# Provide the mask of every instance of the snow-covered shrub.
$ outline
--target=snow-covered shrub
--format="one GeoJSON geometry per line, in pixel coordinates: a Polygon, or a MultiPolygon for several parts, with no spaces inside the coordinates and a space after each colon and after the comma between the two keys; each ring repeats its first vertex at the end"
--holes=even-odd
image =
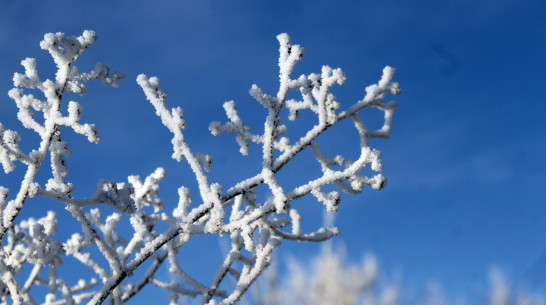
{"type": "Polygon", "coordinates": [[[0,187],[0,270],[2,302],[17,304],[72,304],[86,301],[90,304],[99,304],[106,300],[114,305],[126,302],[149,284],[168,290],[170,303],[175,304],[180,296],[200,297],[201,304],[234,304],[271,263],[271,252],[285,240],[324,241],[339,233],[335,227],[323,227],[312,233],[303,233],[300,225],[301,217],[293,201],[308,195],[323,203],[329,212],[336,212],[341,196],[337,191],[324,192],[323,187],[335,186],[345,192],[357,194],[368,184],[377,191],[384,187],[386,179],[381,175],[365,176],[360,172],[367,164],[375,173],[382,170],[380,152],[369,147],[368,140],[376,137],[385,138],[389,136],[396,102],[384,102],[385,95],[401,93],[398,84],[391,81],[395,69],[386,66],[379,82],[366,88],[366,97],[343,109],[330,90],[336,84],[342,85],[347,78],[341,70],[324,66],[320,74],[302,75],[293,79],[291,74],[296,63],[302,59],[304,49],[291,43],[288,34],[278,35],[280,80],[278,93],[274,96],[267,95],[254,84],[249,94],[267,109],[263,132],[252,132],[239,115],[234,102],[225,102],[224,107],[229,121],[224,124],[212,121],[210,128],[211,134],[233,133],[243,155],[248,154],[250,141],[262,147],[263,163],[253,176],[227,188],[216,182],[211,182],[206,174],[211,168],[212,156],[193,152],[185,140],[183,130],[186,126],[181,107],[169,109],[158,78],[139,75],[137,81],[163,123],[173,134],[174,159],[188,161],[198,185],[199,202],[192,202],[190,190],[182,185],[178,190],[179,202],[172,211],[166,211],[158,193],[159,184],[166,174],[165,169],[159,168],[143,180],[136,176],[129,176],[128,183],[98,180],[96,192],[88,198],[76,198],[73,193],[75,185],[67,181],[69,148],[62,135],[71,130],[86,137],[91,142],[99,143],[100,137],[94,124],[80,122],[82,107],[75,101],[66,102],[66,95],[73,93],[85,95],[88,81],[96,80],[117,87],[126,75],[120,72],[111,72],[107,65],[100,63],[89,73],[81,72],[73,63],[98,38],[93,31],[85,31],[80,37],[65,37],[63,33],[46,34],[40,46],[51,54],[57,67],[55,79],[42,81],[37,72],[35,59],[27,58],[21,62],[25,69],[25,74],[15,73],[13,89],[8,92],[19,108],[18,118],[24,126],[37,134],[41,140],[36,149],[27,153],[19,149],[19,134],[0,125],[0,161],[7,175],[13,170],[17,161],[27,168],[18,190],[12,190],[12,196],[5,187],[0,187]],[[226,235],[231,236],[231,248],[213,278],[206,284],[200,282],[182,269],[177,256],[179,249],[199,234],[226,235]],[[352,161],[340,155],[328,159],[315,141],[324,131],[346,119],[352,120],[359,135],[360,146],[359,157],[352,161]],[[66,242],[55,239],[57,224],[55,213],[43,212],[46,216],[37,220],[15,221],[31,197],[46,197],[61,203],[72,217],[81,224],[81,232],[74,232],[66,242]],[[282,189],[277,175],[292,159],[307,148],[311,150],[322,169],[321,175],[292,189],[282,189]],[[288,108],[290,120],[296,120],[300,111],[315,113],[318,122],[300,138],[290,139],[284,136],[288,128],[282,124],[281,111],[288,108]],[[70,283],[56,270],[69,255],[91,270],[100,280],[83,279],[76,283],[70,283]],[[384,125],[378,130],[368,130],[359,117],[359,112],[372,106],[384,111],[384,125]],[[43,184],[35,177],[49,155],[52,176],[43,184]],[[126,236],[116,228],[122,219],[127,219],[134,232],[126,236]],[[156,270],[165,264],[172,275],[169,279],[160,279],[156,270]],[[227,277],[235,280],[235,287],[227,292],[219,286],[227,277]],[[257,196],[256,188],[261,185],[267,186],[270,194],[262,199],[257,196]],[[301,100],[287,99],[290,90],[301,92],[301,100]],[[45,287],[46,295],[41,295],[34,289],[39,286],[45,287]],[[42,92],[43,96],[28,94],[29,89],[42,92]],[[146,270],[134,276],[135,272],[145,266],[146,270]],[[44,120],[34,120],[39,113],[44,120]]]}

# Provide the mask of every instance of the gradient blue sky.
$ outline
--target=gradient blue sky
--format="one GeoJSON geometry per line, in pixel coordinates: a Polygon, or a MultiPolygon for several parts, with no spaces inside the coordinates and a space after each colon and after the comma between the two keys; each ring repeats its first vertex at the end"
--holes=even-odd
{"type": "MultiPolygon", "coordinates": [[[[342,232],[335,242],[345,243],[349,259],[357,261],[365,251],[377,254],[386,275],[401,274],[401,285],[418,289],[431,279],[441,283],[448,295],[483,296],[490,266],[501,266],[513,282],[527,281],[533,291],[544,292],[546,275],[546,111],[544,92],[546,77],[546,4],[543,0],[431,1],[146,1],[0,1],[0,93],[0,121],[8,128],[23,131],[15,119],[16,107],[7,95],[14,72],[24,72],[19,62],[26,57],[36,57],[42,79],[52,78],[53,66],[48,54],[38,47],[45,32],[62,32],[76,36],[86,29],[95,30],[100,38],[76,64],[83,70],[90,70],[98,60],[128,74],[120,89],[111,89],[95,83],[84,98],[74,97],[85,107],[83,121],[96,123],[104,140],[98,145],[88,144],[82,136],[67,138],[72,149],[69,180],[75,183],[81,196],[89,195],[100,178],[125,181],[128,174],[148,175],[159,165],[168,169],[162,192],[163,199],[175,205],[177,186],[193,184],[187,165],[171,161],[170,133],[160,123],[135,81],[137,74],[159,75],[171,106],[183,106],[188,127],[185,135],[194,150],[214,155],[212,177],[228,187],[238,180],[255,173],[260,162],[260,148],[252,146],[247,161],[238,156],[238,148],[232,136],[212,137],[207,128],[211,120],[225,121],[222,102],[234,99],[244,120],[259,128],[266,113],[246,92],[254,82],[273,95],[277,87],[277,34],[286,32],[307,50],[303,62],[297,65],[296,74],[318,72],[322,64],[343,68],[349,80],[333,92],[345,106],[363,97],[365,86],[377,81],[385,64],[398,69],[395,79],[402,87],[391,140],[371,143],[382,151],[388,186],[380,193],[367,188],[360,196],[344,196],[336,221],[342,232]]],[[[321,222],[322,208],[311,202],[301,202],[306,214],[304,228],[314,228],[321,222]]],[[[319,246],[286,242],[279,255],[311,256],[319,246]]],[[[312,160],[301,159],[301,168],[293,168],[289,179],[305,179],[293,173],[320,174],[312,160]]],[[[338,135],[332,146],[351,151],[356,134],[338,135]]],[[[218,259],[217,241],[205,240],[201,259],[218,259]]],[[[0,185],[12,185],[22,174],[21,170],[7,176],[0,173],[0,185]]],[[[23,134],[23,148],[35,148],[35,136],[23,134]]],[[[25,215],[36,215],[42,207],[37,203],[26,208],[25,215]]]]}

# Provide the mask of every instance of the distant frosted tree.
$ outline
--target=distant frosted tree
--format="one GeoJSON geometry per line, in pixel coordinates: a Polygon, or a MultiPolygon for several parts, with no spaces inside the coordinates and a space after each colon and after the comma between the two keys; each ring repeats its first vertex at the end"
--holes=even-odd
{"type": "Polygon", "coordinates": [[[346,261],[340,246],[333,248],[331,243],[323,245],[321,252],[310,260],[293,259],[288,262],[286,274],[282,277],[277,276],[275,268],[268,270],[257,286],[253,287],[252,302],[261,305],[287,305],[292,304],[307,305],[398,305],[398,288],[394,285],[386,286],[378,285],[379,267],[376,257],[370,254],[366,255],[360,263],[350,264],[346,261]]]}
{"type": "Polygon", "coordinates": [[[532,295],[524,290],[511,288],[507,282],[505,276],[501,270],[497,268],[492,268],[489,275],[490,283],[491,286],[489,296],[487,299],[488,305],[546,305],[546,298],[541,295],[532,295]]]}
{"type": "Polygon", "coordinates": [[[468,302],[470,296],[463,294],[450,293],[456,295],[455,299],[445,297],[441,283],[434,281],[428,282],[419,293],[400,284],[393,284],[381,279],[380,267],[375,256],[368,253],[359,263],[348,263],[344,256],[343,247],[338,245],[334,248],[331,243],[325,243],[322,247],[320,252],[310,259],[294,258],[287,261],[285,273],[279,275],[277,266],[268,269],[253,288],[247,303],[255,305],[401,305],[412,304],[435,305],[463,305],[472,304],[495,305],[546,305],[546,298],[540,294],[532,294],[520,287],[513,287],[507,282],[504,273],[498,268],[492,268],[489,274],[489,288],[477,301],[468,302]]]}
{"type": "Polygon", "coordinates": [[[96,80],[117,87],[126,75],[120,72],[111,72],[108,66],[99,62],[92,72],[81,72],[74,64],[78,57],[98,39],[93,31],[85,31],[80,37],[65,37],[63,33],[46,34],[39,46],[50,53],[57,67],[54,79],[42,80],[38,73],[36,61],[31,58],[23,59],[24,74],[15,73],[13,80],[15,88],[9,91],[19,110],[17,117],[24,127],[37,134],[40,140],[35,149],[27,153],[19,148],[19,134],[0,125],[0,161],[6,174],[14,170],[17,161],[27,170],[18,188],[10,193],[6,187],[0,187],[0,288],[3,304],[71,304],[78,303],[99,304],[106,300],[111,304],[121,304],[131,299],[148,284],[169,291],[170,304],[175,304],[180,296],[200,297],[200,304],[234,304],[271,263],[271,253],[283,240],[324,241],[339,233],[335,227],[322,227],[311,233],[302,232],[301,219],[294,200],[310,195],[325,205],[327,211],[336,212],[341,196],[332,187],[354,194],[360,193],[366,184],[379,191],[385,184],[385,179],[380,173],[367,176],[361,173],[366,164],[374,172],[382,171],[381,154],[367,145],[370,138],[388,138],[396,105],[394,101],[384,102],[386,95],[400,93],[399,85],[391,81],[395,69],[386,66],[378,83],[367,87],[365,97],[340,111],[341,105],[330,91],[333,86],[343,84],[347,78],[341,70],[323,66],[321,73],[292,77],[293,66],[303,58],[303,48],[292,44],[287,34],[279,34],[279,89],[275,96],[267,95],[255,84],[249,94],[264,107],[268,113],[261,131],[255,132],[244,124],[233,101],[224,103],[228,123],[212,122],[209,128],[212,134],[233,133],[243,155],[250,154],[250,143],[255,143],[263,161],[256,174],[228,188],[210,180],[206,172],[212,169],[212,156],[192,151],[185,139],[183,131],[186,127],[181,107],[169,108],[158,78],[139,75],[137,81],[163,123],[173,134],[173,158],[179,161],[186,160],[192,170],[198,185],[199,200],[193,202],[189,189],[180,185],[178,203],[169,203],[174,209],[167,212],[157,190],[167,171],[160,167],[147,177],[129,176],[127,182],[98,181],[96,192],[87,198],[75,198],[73,191],[77,182],[69,179],[67,158],[70,154],[69,146],[63,139],[64,133],[73,132],[83,135],[91,142],[98,143],[100,138],[97,125],[81,122],[82,106],[76,102],[67,100],[75,94],[85,95],[88,81],[96,80]],[[195,235],[228,235],[231,239],[231,247],[214,276],[204,283],[187,273],[179,263],[178,251],[195,235]],[[352,120],[358,135],[354,141],[360,143],[357,159],[353,161],[342,156],[345,152],[341,146],[338,156],[326,157],[316,141],[326,130],[346,119],[352,120]],[[47,197],[60,203],[82,228],[65,241],[55,239],[57,227],[66,230],[56,219],[56,213],[44,211],[28,220],[17,219],[27,202],[34,197],[47,197]],[[307,148],[311,150],[322,170],[322,174],[291,189],[282,188],[278,174],[294,157],[307,148]],[[317,117],[316,124],[300,137],[290,140],[281,115],[283,108],[288,110],[290,120],[297,120],[299,112],[308,111],[317,117]],[[88,278],[72,283],[56,270],[69,256],[94,273],[98,280],[88,278]],[[379,130],[369,130],[358,116],[361,111],[373,107],[384,111],[384,124],[379,130]],[[39,181],[36,171],[47,166],[46,157],[50,160],[51,175],[47,181],[39,181]],[[221,283],[231,277],[236,283],[233,289],[224,289],[221,283]],[[160,278],[158,271],[163,264],[171,274],[170,278],[160,278]],[[129,233],[117,229],[122,222],[129,223],[133,231],[129,233]],[[300,91],[301,100],[288,99],[288,91],[300,91]],[[266,192],[258,192],[257,188],[263,185],[266,192]]]}

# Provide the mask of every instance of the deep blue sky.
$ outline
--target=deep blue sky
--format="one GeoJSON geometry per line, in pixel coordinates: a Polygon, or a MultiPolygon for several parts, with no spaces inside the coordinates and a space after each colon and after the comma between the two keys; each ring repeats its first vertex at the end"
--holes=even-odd
{"type": "MultiPolygon", "coordinates": [[[[335,240],[346,245],[349,260],[358,260],[365,251],[376,253],[386,274],[401,272],[403,286],[422,288],[428,280],[438,280],[450,295],[468,295],[479,298],[487,286],[487,272],[492,265],[502,267],[513,282],[525,279],[537,291],[543,291],[546,274],[546,257],[540,258],[546,248],[546,109],[543,90],[546,79],[546,5],[543,0],[507,1],[241,1],[83,1],[0,1],[0,93],[0,121],[8,128],[23,131],[15,119],[16,107],[7,95],[14,72],[24,72],[19,62],[26,57],[36,57],[42,79],[54,77],[49,55],[38,47],[44,33],[60,31],[75,36],[87,28],[96,31],[100,38],[76,64],[87,71],[99,60],[128,75],[118,90],[91,84],[86,98],[72,97],[84,104],[84,121],[96,123],[104,140],[98,145],[88,144],[82,136],[67,138],[72,149],[69,180],[75,183],[81,196],[90,194],[99,178],[125,181],[128,174],[146,175],[158,166],[166,167],[168,175],[162,190],[163,198],[174,205],[178,185],[194,186],[186,165],[171,161],[170,133],[160,123],[134,79],[140,73],[159,76],[172,106],[183,106],[188,127],[185,135],[194,150],[214,155],[212,178],[227,186],[258,171],[260,148],[251,146],[251,157],[242,160],[232,136],[212,137],[207,128],[211,120],[225,121],[222,102],[234,99],[244,120],[259,129],[267,113],[246,93],[254,82],[273,95],[277,88],[277,34],[286,32],[307,51],[303,61],[296,67],[296,74],[318,72],[323,64],[344,69],[349,81],[333,91],[345,107],[364,96],[364,87],[377,81],[385,64],[398,69],[395,79],[402,87],[391,140],[371,142],[382,151],[388,187],[379,193],[368,188],[359,196],[344,196],[336,221],[342,232],[335,240]]],[[[300,203],[306,212],[304,228],[315,228],[321,221],[322,207],[309,201],[300,203]]],[[[318,245],[286,243],[279,254],[311,255],[318,245]]],[[[338,135],[332,145],[350,153],[357,140],[356,134],[338,135]]],[[[20,171],[8,176],[0,173],[0,185],[11,185],[22,175],[20,171]]],[[[312,160],[301,159],[302,168],[312,175],[320,174],[312,160]]],[[[22,147],[35,148],[36,137],[23,135],[22,147]]],[[[36,215],[41,207],[35,203],[25,213],[36,215]]],[[[290,179],[305,179],[295,167],[290,179]]],[[[211,248],[206,255],[213,257],[218,250],[211,248]]]]}

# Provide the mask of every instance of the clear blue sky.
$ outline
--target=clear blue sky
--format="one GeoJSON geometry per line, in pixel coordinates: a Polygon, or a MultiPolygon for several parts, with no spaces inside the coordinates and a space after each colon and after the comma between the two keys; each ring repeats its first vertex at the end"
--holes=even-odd
{"type": "MultiPolygon", "coordinates": [[[[449,294],[480,296],[487,284],[487,272],[492,265],[501,267],[514,282],[525,279],[537,291],[544,291],[546,271],[546,225],[546,109],[544,92],[546,77],[546,4],[543,0],[431,1],[140,1],[9,1],[0,1],[0,93],[0,121],[9,129],[23,130],[15,119],[16,107],[7,95],[14,72],[24,72],[19,62],[26,57],[36,57],[42,78],[52,77],[53,66],[48,55],[38,47],[45,32],[62,32],[76,36],[86,29],[95,30],[100,38],[76,64],[83,70],[90,70],[98,60],[126,73],[127,78],[118,90],[92,84],[86,97],[76,99],[84,105],[84,121],[96,123],[104,140],[98,145],[89,144],[80,136],[67,139],[74,153],[68,160],[71,171],[69,176],[82,196],[90,194],[99,178],[124,181],[129,174],[147,175],[160,165],[168,170],[161,196],[174,205],[178,185],[194,186],[186,165],[171,161],[170,133],[160,123],[134,79],[140,73],[159,76],[172,106],[183,106],[188,127],[186,134],[192,149],[215,156],[212,177],[226,186],[257,171],[250,165],[259,165],[259,147],[251,147],[248,162],[238,156],[238,148],[232,136],[212,137],[207,128],[211,120],[226,121],[222,103],[234,98],[245,121],[259,127],[266,113],[246,92],[254,82],[273,95],[278,81],[276,35],[285,31],[307,51],[303,61],[296,69],[296,74],[318,72],[322,64],[343,68],[349,80],[334,92],[345,106],[363,97],[365,86],[377,81],[385,64],[398,69],[395,79],[402,87],[391,140],[371,143],[382,151],[388,186],[380,193],[367,188],[360,196],[344,195],[336,221],[342,232],[336,241],[345,243],[350,260],[358,260],[365,250],[377,254],[386,273],[401,271],[403,286],[420,287],[429,280],[438,280],[449,294]]],[[[314,228],[321,222],[322,208],[311,202],[300,203],[307,212],[304,228],[314,228]]],[[[279,254],[311,255],[318,245],[286,243],[279,254]]],[[[206,240],[204,259],[215,258],[217,242],[206,240]]],[[[22,175],[20,171],[8,176],[0,173],[0,185],[10,185],[22,175]]],[[[23,135],[22,147],[34,149],[36,137],[23,135]]],[[[338,137],[337,148],[357,139],[349,135],[338,137]]],[[[312,161],[301,161],[311,175],[319,173],[312,161]]],[[[24,213],[36,215],[42,207],[37,202],[24,213]]],[[[47,208],[56,204],[45,202],[47,208]]]]}

